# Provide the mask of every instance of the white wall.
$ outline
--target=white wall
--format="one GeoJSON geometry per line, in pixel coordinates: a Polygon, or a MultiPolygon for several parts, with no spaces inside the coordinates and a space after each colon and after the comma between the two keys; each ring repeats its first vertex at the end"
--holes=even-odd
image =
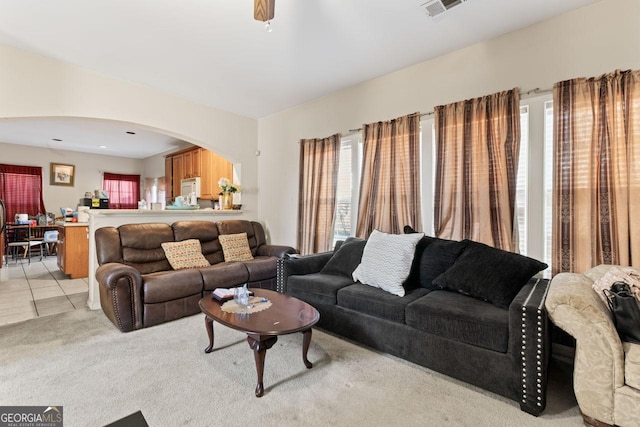
{"type": "MultiPolygon", "coordinates": [[[[248,219],[258,219],[258,186],[256,149],[257,145],[257,120],[244,117],[156,91],[143,86],[106,77],[79,67],[0,44],[0,118],[39,117],[85,117],[114,120],[135,123],[216,152],[233,162],[242,164],[243,208],[248,219]]],[[[158,174],[160,169],[157,163],[147,163],[145,166],[150,174],[158,174]]],[[[44,155],[38,160],[48,164],[49,160],[44,155]]],[[[140,165],[138,173],[147,176],[140,165]]]]}
{"type": "Polygon", "coordinates": [[[640,0],[603,0],[594,4],[548,20],[530,27],[496,38],[361,84],[318,100],[259,120],[258,143],[259,147],[260,217],[270,231],[273,243],[292,245],[296,244],[298,173],[298,140],[302,138],[322,137],[360,127],[364,123],[390,119],[416,111],[429,112],[436,106],[516,87],[526,90],[536,88],[551,88],[555,82],[580,76],[594,76],[617,69],[640,69],[640,0]]]}
{"type": "Polygon", "coordinates": [[[143,161],[135,159],[76,152],[3,143],[0,142],[0,163],[42,167],[43,187],[43,197],[46,210],[59,216],[61,207],[76,209],[79,200],[86,192],[102,188],[102,171],[127,174],[143,174],[143,161]],[[75,165],[75,173],[74,186],[50,186],[50,162],[75,165]]]}

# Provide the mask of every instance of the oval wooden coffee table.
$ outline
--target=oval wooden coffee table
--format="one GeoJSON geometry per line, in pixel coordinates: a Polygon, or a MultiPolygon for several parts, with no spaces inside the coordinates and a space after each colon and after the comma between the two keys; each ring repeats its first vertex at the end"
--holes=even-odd
{"type": "Polygon", "coordinates": [[[248,334],[247,338],[250,348],[254,350],[254,355],[258,381],[255,391],[256,397],[260,397],[264,394],[263,377],[266,350],[272,347],[277,341],[277,336],[300,332],[303,333],[302,355],[305,366],[309,369],[313,366],[306,356],[311,341],[312,333],[311,327],[319,321],[319,313],[314,307],[296,298],[273,291],[261,289],[251,289],[257,297],[267,298],[272,304],[268,309],[250,314],[227,313],[221,309],[222,303],[213,298],[210,294],[201,299],[199,303],[201,309],[205,316],[205,323],[210,342],[204,353],[209,353],[213,350],[214,342],[213,321],[248,334]]]}

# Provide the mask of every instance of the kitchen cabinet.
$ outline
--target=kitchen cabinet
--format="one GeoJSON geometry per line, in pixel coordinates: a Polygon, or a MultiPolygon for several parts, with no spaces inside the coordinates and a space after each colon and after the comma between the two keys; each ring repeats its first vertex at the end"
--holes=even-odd
{"type": "Polygon", "coordinates": [[[165,159],[165,199],[168,204],[173,198],[173,185],[172,178],[173,174],[172,163],[172,156],[166,156],[165,159]]]}
{"type": "Polygon", "coordinates": [[[201,173],[202,169],[201,164],[201,153],[202,149],[197,149],[191,152],[192,168],[192,176],[190,177],[201,177],[201,173]]]}
{"type": "Polygon", "coordinates": [[[57,254],[57,262],[58,266],[63,273],[68,275],[72,278],[79,278],[88,277],[89,253],[89,235],[88,226],[83,224],[76,224],[72,225],[58,226],[58,240],[56,248],[57,254]]]}
{"type": "Polygon", "coordinates": [[[183,178],[190,178],[194,177],[193,172],[192,157],[192,151],[187,151],[182,154],[183,162],[183,178]]]}
{"type": "Polygon", "coordinates": [[[181,195],[181,181],[184,177],[184,171],[183,154],[177,154],[172,157],[172,170],[173,192],[173,196],[174,198],[181,195]]]}
{"type": "Polygon", "coordinates": [[[210,200],[217,200],[220,189],[218,185],[219,179],[223,177],[232,179],[233,173],[233,164],[224,158],[208,150],[201,148],[193,148],[170,154],[165,157],[165,179],[167,183],[167,202],[169,202],[181,193],[181,180],[185,178],[201,177],[201,199],[210,200]]]}
{"type": "Polygon", "coordinates": [[[201,198],[209,200],[217,200],[220,189],[218,185],[219,179],[223,177],[230,179],[232,179],[233,169],[233,164],[222,157],[210,151],[202,149],[201,156],[202,167],[201,180],[201,198]]]}

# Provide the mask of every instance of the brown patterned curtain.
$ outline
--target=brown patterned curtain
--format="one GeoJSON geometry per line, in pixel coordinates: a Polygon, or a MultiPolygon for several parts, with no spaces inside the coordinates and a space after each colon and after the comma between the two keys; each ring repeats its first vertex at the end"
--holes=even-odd
{"type": "Polygon", "coordinates": [[[301,254],[308,254],[326,251],[331,249],[332,240],[332,231],[335,212],[339,154],[341,135],[336,134],[327,138],[321,139],[301,139],[300,144],[299,206],[298,211],[298,226],[297,245],[301,254]]]}
{"type": "Polygon", "coordinates": [[[519,89],[511,90],[435,108],[436,140],[436,179],[434,201],[434,228],[437,236],[448,239],[471,239],[505,250],[514,251],[518,248],[514,231],[515,197],[520,138],[519,89]]]}
{"type": "Polygon", "coordinates": [[[639,265],[640,256],[640,71],[618,71],[593,78],[580,78],[557,83],[554,87],[554,208],[552,268],[554,274],[561,271],[582,272],[598,264],[639,265]]]}
{"type": "Polygon", "coordinates": [[[357,229],[356,236],[367,237],[374,229],[389,233],[401,233],[405,224],[421,231],[420,166],[420,116],[418,112],[389,121],[363,125],[363,160],[359,199],[357,229]]]}

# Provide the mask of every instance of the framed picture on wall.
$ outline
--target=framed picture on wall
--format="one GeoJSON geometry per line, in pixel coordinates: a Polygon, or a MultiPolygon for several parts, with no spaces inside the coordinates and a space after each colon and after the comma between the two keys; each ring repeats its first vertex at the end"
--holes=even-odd
{"type": "Polygon", "coordinates": [[[75,166],[73,165],[54,163],[50,163],[50,185],[69,186],[74,186],[75,166]]]}

